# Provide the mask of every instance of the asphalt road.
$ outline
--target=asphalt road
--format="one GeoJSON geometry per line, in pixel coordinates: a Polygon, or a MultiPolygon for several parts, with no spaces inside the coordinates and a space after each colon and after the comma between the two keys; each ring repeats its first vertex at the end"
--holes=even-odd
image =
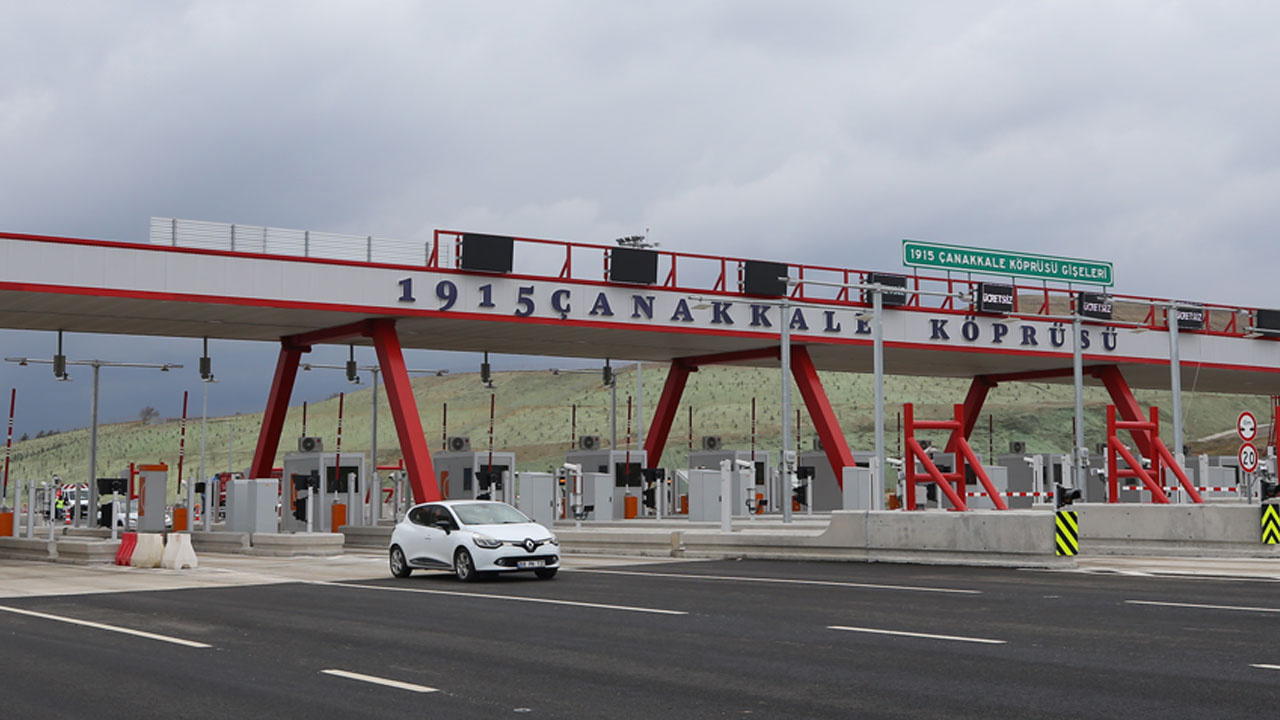
{"type": "Polygon", "coordinates": [[[466,586],[436,572],[395,579],[11,599],[0,601],[0,716],[7,718],[447,718],[690,718],[1017,717],[1266,718],[1280,713],[1280,584],[1257,582],[918,566],[744,561],[658,564],[606,570],[565,570],[553,581],[508,577],[466,586]],[[125,634],[120,629],[154,633],[156,638],[125,634]]]}

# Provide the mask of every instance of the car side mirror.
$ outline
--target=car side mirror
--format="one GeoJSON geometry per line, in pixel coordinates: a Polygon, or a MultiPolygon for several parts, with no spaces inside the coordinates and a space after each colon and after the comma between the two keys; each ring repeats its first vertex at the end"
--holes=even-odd
{"type": "Polygon", "coordinates": [[[452,529],[452,523],[447,520],[437,520],[435,525],[446,532],[446,535],[450,533],[452,529]]]}

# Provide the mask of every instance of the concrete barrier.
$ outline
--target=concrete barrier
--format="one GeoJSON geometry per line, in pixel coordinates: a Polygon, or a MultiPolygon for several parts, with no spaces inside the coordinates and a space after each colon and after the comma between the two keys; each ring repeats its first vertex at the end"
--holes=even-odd
{"type": "Polygon", "coordinates": [[[343,533],[253,533],[250,540],[251,546],[248,553],[256,555],[286,557],[295,556],[341,556],[345,539],[343,533]]]}
{"type": "Polygon", "coordinates": [[[1081,555],[1215,556],[1220,557],[1280,557],[1280,545],[1261,544],[1260,527],[1261,509],[1259,505],[1188,504],[1164,505],[1119,503],[1115,504],[1078,504],[1074,506],[1079,516],[1081,555]]]}
{"type": "Polygon", "coordinates": [[[45,538],[16,538],[11,537],[0,537],[0,558],[6,559],[23,560],[52,561],[56,559],[56,544],[50,542],[45,538]]]}
{"type": "Polygon", "coordinates": [[[375,526],[377,527],[343,525],[338,529],[345,536],[344,547],[353,548],[371,548],[384,549],[389,547],[393,526],[375,526]]]}
{"type": "Polygon", "coordinates": [[[765,524],[735,526],[735,532],[725,533],[704,526],[683,530],[664,528],[557,529],[564,551],[680,557],[826,560],[1013,567],[1062,568],[1076,567],[1074,558],[1057,556],[1054,541],[1054,516],[1044,511],[973,511],[964,513],[881,511],[836,511],[824,531],[765,524]]]}
{"type": "Polygon", "coordinates": [[[74,538],[56,541],[56,561],[60,563],[78,564],[82,565],[93,564],[112,564],[121,544],[121,540],[93,539],[74,538]]]}
{"type": "Polygon", "coordinates": [[[208,532],[197,531],[190,533],[192,548],[199,553],[247,553],[250,549],[250,533],[244,532],[234,532],[214,531],[208,532]]]}

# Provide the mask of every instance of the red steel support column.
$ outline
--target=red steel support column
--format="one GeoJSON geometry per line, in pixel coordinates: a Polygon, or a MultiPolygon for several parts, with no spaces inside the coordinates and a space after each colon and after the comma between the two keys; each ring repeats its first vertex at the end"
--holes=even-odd
{"type": "Polygon", "coordinates": [[[301,356],[303,352],[309,351],[309,347],[295,345],[287,338],[281,341],[281,348],[250,471],[250,478],[266,478],[270,477],[285,419],[301,356]]]}
{"type": "Polygon", "coordinates": [[[675,417],[678,406],[690,372],[697,369],[679,360],[674,360],[671,364],[661,397],[656,407],[645,442],[646,458],[651,467],[658,467],[675,417]]]}
{"type": "Polygon", "coordinates": [[[410,484],[413,490],[415,502],[428,502],[442,499],[404,359],[393,321],[381,320],[372,323],[370,335],[373,340],[379,364],[382,370],[390,408],[403,454],[410,484]]]}
{"type": "MultiPolygon", "coordinates": [[[[990,389],[998,385],[997,381],[987,376],[974,376],[963,406],[963,438],[967,440],[971,435],[990,389]]],[[[953,433],[948,440],[945,451],[951,453],[957,452],[957,434],[953,433]]]]}
{"type": "MultiPolygon", "coordinates": [[[[1132,422],[1141,422],[1145,420],[1141,407],[1123,377],[1118,367],[1114,366],[1091,367],[1092,374],[1103,382],[1113,401],[1122,420],[1132,422]]],[[[1146,433],[1131,431],[1131,435],[1141,454],[1145,457],[1150,458],[1154,455],[1151,444],[1146,433]]]]}
{"type": "Polygon", "coordinates": [[[800,392],[804,400],[838,484],[843,487],[843,468],[855,466],[854,460],[811,358],[804,346],[793,346],[791,350],[792,372],[800,392]]]}

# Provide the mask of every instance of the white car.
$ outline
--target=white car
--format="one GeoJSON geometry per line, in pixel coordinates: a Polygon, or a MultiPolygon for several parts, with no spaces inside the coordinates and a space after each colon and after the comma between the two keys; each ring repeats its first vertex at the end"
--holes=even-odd
{"type": "Polygon", "coordinates": [[[451,569],[461,581],[471,582],[482,574],[532,570],[539,579],[553,579],[560,565],[559,541],[555,534],[505,502],[448,500],[415,505],[394,528],[389,548],[390,568],[393,575],[400,578],[408,577],[413,569],[451,569]]]}

